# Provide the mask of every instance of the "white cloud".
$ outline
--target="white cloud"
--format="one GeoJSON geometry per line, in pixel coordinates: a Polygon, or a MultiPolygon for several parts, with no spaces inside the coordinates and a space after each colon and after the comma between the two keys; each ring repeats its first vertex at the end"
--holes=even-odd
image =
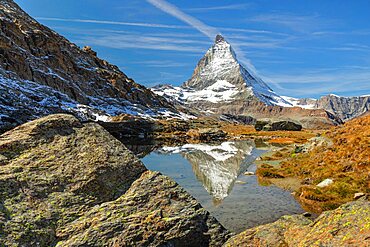
{"type": "Polygon", "coordinates": [[[165,68],[170,67],[182,67],[190,65],[186,63],[184,63],[168,60],[147,60],[143,61],[131,62],[133,64],[138,64],[149,67],[165,68]]]}
{"type": "Polygon", "coordinates": [[[219,6],[202,7],[196,8],[189,8],[186,10],[193,11],[206,11],[223,10],[237,10],[244,9],[249,6],[251,5],[249,4],[245,4],[246,3],[242,4],[235,4],[219,6]]]}
{"type": "Polygon", "coordinates": [[[214,39],[217,34],[219,34],[219,32],[216,28],[209,26],[205,24],[199,20],[185,13],[175,6],[163,0],[147,0],[147,2],[148,2],[157,8],[167,13],[188,24],[201,32],[207,36],[212,40],[214,39]]]}
{"type": "Polygon", "coordinates": [[[104,20],[83,19],[76,19],[60,18],[40,17],[36,17],[35,19],[42,21],[49,21],[70,22],[87,23],[100,24],[117,25],[132,26],[143,27],[158,28],[179,29],[188,28],[185,26],[170,25],[151,23],[143,23],[127,22],[123,22],[104,20]]]}
{"type": "Polygon", "coordinates": [[[106,35],[99,34],[95,35],[89,35],[84,37],[80,37],[77,41],[76,39],[75,42],[82,44],[94,45],[118,49],[136,48],[141,49],[162,50],[184,52],[201,53],[204,49],[199,45],[202,41],[188,39],[188,40],[164,37],[149,36],[145,36],[141,34],[110,34],[106,35]]]}
{"type": "MultiPolygon", "coordinates": [[[[146,0],[151,4],[161,10],[167,13],[188,24],[194,28],[198,30],[207,36],[213,41],[216,35],[220,33],[216,28],[209,26],[195,18],[185,13],[175,6],[163,0],[146,0]]],[[[245,57],[244,53],[237,43],[232,43],[233,47],[235,51],[238,56],[238,60],[242,63],[248,68],[249,72],[253,74],[258,75],[256,68],[253,65],[250,60],[245,57]]]]}
{"type": "Polygon", "coordinates": [[[317,94],[341,93],[346,94],[356,91],[370,92],[370,67],[347,66],[349,67],[335,68],[330,68],[314,70],[310,70],[310,72],[304,71],[293,71],[289,74],[269,74],[262,79],[270,83],[279,82],[279,87],[277,87],[280,94],[285,95],[292,94],[296,96],[307,96],[317,94]]]}
{"type": "Polygon", "coordinates": [[[335,20],[324,19],[317,15],[300,15],[281,13],[272,13],[270,14],[264,14],[253,17],[248,19],[247,21],[259,22],[271,25],[279,25],[290,29],[295,31],[304,33],[307,32],[313,32],[319,29],[327,27],[334,27],[332,26],[338,27],[341,23],[335,20]]]}

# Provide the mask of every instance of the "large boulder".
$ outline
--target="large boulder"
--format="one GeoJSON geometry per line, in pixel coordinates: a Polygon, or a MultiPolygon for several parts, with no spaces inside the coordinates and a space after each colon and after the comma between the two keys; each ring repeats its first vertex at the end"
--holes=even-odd
{"type": "Polygon", "coordinates": [[[227,121],[240,124],[248,125],[252,125],[256,124],[256,119],[250,116],[242,115],[241,115],[224,114],[220,116],[220,120],[227,121]]]}
{"type": "Polygon", "coordinates": [[[134,182],[126,194],[114,201],[103,204],[101,206],[93,208],[77,220],[61,228],[57,234],[64,240],[58,243],[57,246],[171,246],[221,246],[229,236],[228,232],[204,209],[201,206],[198,202],[173,181],[157,172],[147,171],[138,180],[134,182]]]}
{"type": "Polygon", "coordinates": [[[344,205],[335,210],[325,212],[319,216],[316,220],[312,221],[301,215],[285,216],[273,223],[253,228],[241,233],[227,241],[224,246],[287,246],[341,246],[370,246],[370,202],[364,200],[360,201],[351,202],[344,205]]]}
{"type": "Polygon", "coordinates": [[[272,130],[275,131],[283,130],[288,131],[301,131],[302,129],[302,125],[289,121],[278,121],[280,122],[275,122],[271,124],[272,130]]]}
{"type": "Polygon", "coordinates": [[[2,206],[1,211],[7,216],[2,223],[3,235],[0,239],[0,246],[3,244],[7,246],[19,245],[28,246],[51,246],[57,242],[56,229],[68,222],[72,221],[80,216],[89,208],[100,203],[116,199],[126,191],[131,185],[146,169],[142,163],[117,140],[101,127],[93,123],[82,124],[74,117],[70,115],[52,115],[20,126],[0,136],[0,202],[2,206]]]}
{"type": "MultiPolygon", "coordinates": [[[[157,221],[150,221],[151,214],[155,211],[160,212],[163,217],[160,222],[168,227],[163,229],[162,234],[170,235],[175,231],[177,237],[175,243],[184,244],[194,237],[202,247],[214,242],[224,243],[229,233],[183,190],[175,183],[166,177],[148,172],[143,164],[122,144],[96,123],[82,123],[72,116],[59,114],[48,116],[20,126],[0,136],[0,246],[54,246],[61,240],[72,244],[80,231],[67,231],[75,226],[72,222],[87,222],[91,220],[96,225],[109,226],[108,233],[92,231],[94,227],[89,228],[89,245],[101,246],[99,241],[100,237],[110,243],[114,243],[116,236],[126,236],[120,239],[120,244],[133,243],[137,236],[141,236],[144,242],[155,246],[170,242],[169,237],[153,236],[157,221]],[[127,223],[125,220],[135,220],[143,220],[141,225],[127,223]],[[94,211],[104,212],[105,216],[92,218],[94,211]],[[111,212],[122,212],[126,215],[113,214],[112,218],[108,217],[111,212]],[[182,229],[182,224],[187,225],[182,229]]],[[[86,226],[80,226],[81,231],[86,226]]]]}
{"type": "Polygon", "coordinates": [[[202,128],[200,129],[192,129],[187,132],[186,135],[192,139],[196,140],[207,141],[211,141],[220,140],[224,139],[227,135],[224,131],[218,128],[202,128]]]}
{"type": "Polygon", "coordinates": [[[255,125],[255,129],[258,131],[301,131],[302,129],[302,125],[289,121],[282,121],[272,122],[272,123],[268,121],[257,121],[255,125]]]}

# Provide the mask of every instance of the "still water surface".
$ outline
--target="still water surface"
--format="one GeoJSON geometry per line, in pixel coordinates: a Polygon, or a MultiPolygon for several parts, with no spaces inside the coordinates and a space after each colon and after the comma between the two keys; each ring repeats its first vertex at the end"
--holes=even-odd
{"type": "Polygon", "coordinates": [[[188,144],[177,147],[172,147],[166,146],[158,148],[142,156],[142,160],[148,169],[160,172],[172,178],[201,203],[202,206],[218,219],[218,221],[228,229],[234,232],[240,232],[248,228],[262,224],[272,222],[278,219],[283,215],[302,213],[305,212],[289,192],[274,186],[260,186],[256,176],[247,176],[243,173],[247,171],[255,172],[256,168],[254,160],[266,151],[266,148],[257,147],[253,140],[246,141],[238,141],[226,142],[215,144],[188,144]]]}

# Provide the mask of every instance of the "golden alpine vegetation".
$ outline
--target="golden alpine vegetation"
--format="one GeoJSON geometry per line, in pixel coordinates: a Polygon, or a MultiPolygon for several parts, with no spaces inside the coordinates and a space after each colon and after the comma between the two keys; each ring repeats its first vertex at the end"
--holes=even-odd
{"type": "Polygon", "coordinates": [[[332,209],[348,201],[353,200],[356,193],[370,193],[370,116],[364,116],[348,122],[341,126],[335,127],[325,133],[319,137],[314,138],[316,145],[312,145],[312,142],[303,146],[307,151],[289,153],[290,157],[281,162],[279,166],[262,165],[258,172],[259,175],[265,178],[281,178],[294,177],[299,178],[302,182],[297,194],[303,205],[314,211],[319,211],[332,209]],[[332,183],[326,186],[321,187],[317,185],[326,179],[330,179],[332,183]]]}

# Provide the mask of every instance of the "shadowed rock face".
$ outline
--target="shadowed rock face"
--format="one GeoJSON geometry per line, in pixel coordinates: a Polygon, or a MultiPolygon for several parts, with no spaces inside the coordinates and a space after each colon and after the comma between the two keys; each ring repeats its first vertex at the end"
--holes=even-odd
{"type": "Polygon", "coordinates": [[[118,67],[98,58],[91,48],[81,49],[60,35],[39,23],[28,15],[16,4],[11,0],[0,0],[0,7],[0,92],[0,126],[8,117],[7,121],[16,125],[35,118],[53,113],[64,112],[76,112],[94,119],[94,114],[87,114],[92,110],[87,107],[77,106],[81,104],[95,109],[95,114],[106,115],[115,115],[123,113],[137,112],[146,113],[159,111],[165,109],[176,112],[170,104],[163,98],[155,95],[149,90],[135,82],[120,71],[118,67]]]}
{"type": "Polygon", "coordinates": [[[71,115],[52,115],[20,126],[0,136],[0,246],[54,246],[62,240],[74,246],[102,246],[102,243],[119,243],[119,245],[133,245],[138,241],[155,246],[167,243],[175,243],[182,245],[189,242],[196,246],[207,246],[212,243],[222,244],[228,238],[228,232],[189,195],[170,179],[157,173],[147,172],[143,164],[117,140],[100,126],[94,123],[83,124],[71,115]],[[88,242],[81,241],[88,231],[88,242]],[[98,232],[93,226],[101,225],[98,232]],[[72,221],[77,221],[79,225],[73,225],[72,221]],[[83,235],[78,235],[83,231],[83,235]]]}
{"type": "Polygon", "coordinates": [[[348,203],[335,210],[325,212],[316,219],[312,221],[300,215],[290,216],[285,216],[276,222],[247,230],[230,239],[224,246],[267,246],[334,246],[370,246],[370,232],[369,228],[370,220],[370,201],[358,201],[348,203]]]}

